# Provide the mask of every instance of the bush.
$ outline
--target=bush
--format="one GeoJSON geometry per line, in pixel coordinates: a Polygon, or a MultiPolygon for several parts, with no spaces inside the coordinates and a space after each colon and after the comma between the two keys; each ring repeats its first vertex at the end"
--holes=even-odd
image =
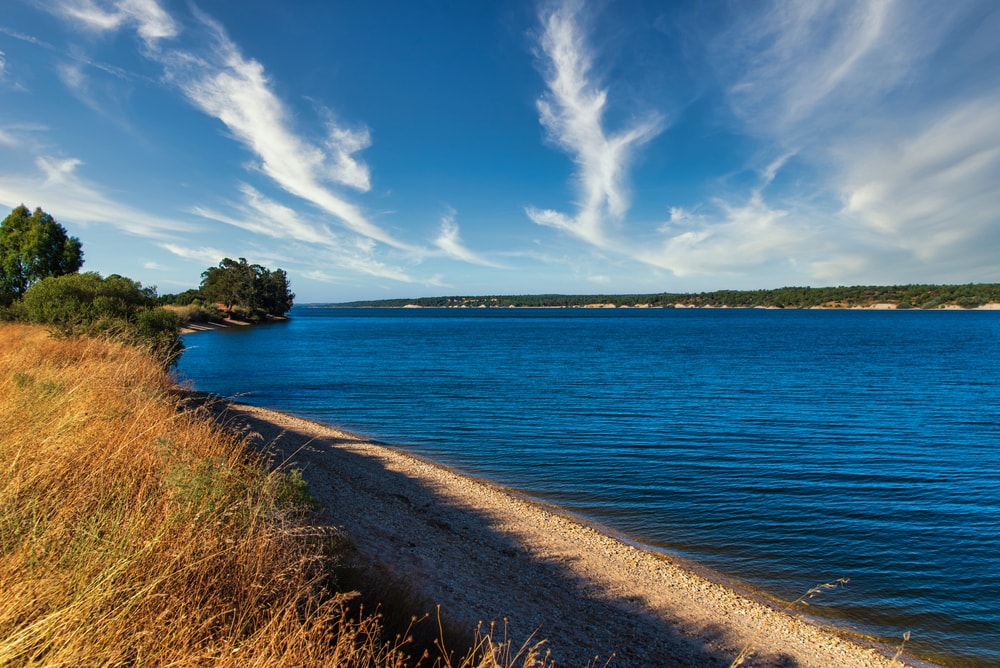
{"type": "Polygon", "coordinates": [[[119,339],[127,343],[148,348],[166,364],[174,364],[184,347],[178,335],[180,322],[177,315],[163,308],[154,308],[155,291],[143,288],[137,281],[117,275],[104,278],[94,272],[45,278],[29,288],[23,299],[23,314],[28,321],[46,325],[62,336],[85,335],[101,335],[119,339]]]}
{"type": "Polygon", "coordinates": [[[157,358],[164,360],[168,365],[176,362],[183,350],[183,344],[179,337],[180,320],[176,313],[164,308],[160,307],[144,309],[138,312],[135,323],[133,344],[148,346],[157,358]]]}

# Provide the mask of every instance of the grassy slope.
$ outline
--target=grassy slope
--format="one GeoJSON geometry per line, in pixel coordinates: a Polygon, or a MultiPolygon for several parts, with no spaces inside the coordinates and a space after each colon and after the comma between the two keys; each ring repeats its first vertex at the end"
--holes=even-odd
{"type": "Polygon", "coordinates": [[[0,596],[0,665],[200,665],[398,665],[401,653],[378,645],[376,620],[349,622],[342,596],[327,590],[329,533],[311,526],[296,499],[302,492],[294,477],[267,471],[252,459],[239,442],[202,417],[180,410],[169,380],[157,363],[134,348],[86,339],[55,340],[40,328],[5,324],[0,327],[0,596]]]}
{"type": "MultiPolygon", "coordinates": [[[[269,471],[236,436],[221,430],[208,415],[187,408],[157,360],[135,348],[96,339],[56,339],[37,326],[0,323],[0,666],[45,665],[315,666],[402,667],[416,663],[406,655],[425,651],[397,637],[387,642],[380,616],[362,616],[350,602],[356,596],[336,592],[332,555],[345,548],[330,529],[312,524],[303,482],[293,473],[269,471]]],[[[453,668],[542,667],[549,665],[532,646],[517,650],[476,633],[466,654],[435,652],[418,663],[453,668]]],[[[361,582],[376,592],[392,589],[381,582],[361,582]]]]}

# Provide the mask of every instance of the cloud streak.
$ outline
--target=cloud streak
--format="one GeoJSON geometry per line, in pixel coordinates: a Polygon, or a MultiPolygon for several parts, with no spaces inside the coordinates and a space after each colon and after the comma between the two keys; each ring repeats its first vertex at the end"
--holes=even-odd
{"type": "Polygon", "coordinates": [[[112,2],[103,2],[99,0],[60,0],[53,4],[52,10],[65,19],[85,29],[100,33],[117,30],[123,27],[134,27],[147,46],[151,46],[159,40],[174,37],[178,34],[179,29],[176,23],[158,4],[155,0],[119,0],[112,2]]]}
{"type": "Polygon", "coordinates": [[[195,228],[183,220],[156,216],[113,200],[106,195],[96,186],[78,175],[78,168],[83,164],[79,159],[43,157],[36,158],[35,165],[38,171],[34,174],[5,175],[0,180],[0,201],[12,206],[22,203],[43,203],[47,210],[58,212],[60,217],[86,224],[93,223],[109,224],[128,234],[154,239],[170,239],[179,234],[193,232],[195,228]]]}
{"type": "Polygon", "coordinates": [[[326,184],[331,182],[365,191],[370,188],[368,167],[354,156],[371,142],[367,130],[351,130],[330,124],[324,150],[300,137],[289,128],[288,115],[282,103],[272,91],[262,65],[254,60],[245,58],[219,25],[207,17],[200,17],[212,36],[213,45],[206,60],[181,53],[166,54],[163,58],[171,78],[192,103],[205,113],[220,120],[244,146],[259,158],[261,171],[287,192],[310,202],[338,219],[350,230],[398,249],[412,248],[369,221],[358,207],[332,191],[326,184]]]}
{"type": "Polygon", "coordinates": [[[333,280],[331,270],[334,266],[348,273],[356,273],[408,283],[422,282],[401,269],[373,258],[373,245],[367,238],[351,237],[336,233],[324,225],[306,220],[294,209],[269,198],[248,184],[241,184],[240,190],[243,195],[243,201],[230,207],[236,210],[236,215],[230,215],[205,207],[193,207],[192,214],[280,241],[283,247],[295,250],[293,254],[300,265],[322,267],[307,270],[329,282],[333,280]]]}
{"type": "Polygon", "coordinates": [[[540,44],[545,60],[547,92],[537,102],[540,120],[551,142],[569,154],[576,165],[576,179],[580,199],[577,212],[572,217],[554,210],[529,207],[526,213],[535,223],[564,230],[600,248],[614,245],[606,230],[608,222],[621,222],[630,207],[627,186],[628,169],[636,150],[661,132],[664,123],[659,115],[652,115],[610,135],[603,127],[609,92],[592,81],[592,56],[580,25],[581,3],[569,1],[541,18],[544,29],[540,44]]]}
{"type": "MultiPolygon", "coordinates": [[[[320,142],[312,142],[297,134],[290,126],[289,115],[283,103],[274,93],[263,66],[254,59],[245,57],[219,24],[205,14],[194,10],[207,42],[200,53],[171,47],[164,43],[180,34],[180,26],[153,0],[118,0],[114,3],[94,0],[61,0],[52,10],[65,19],[90,31],[107,32],[133,27],[147,46],[146,55],[164,67],[166,77],[202,112],[221,121],[237,140],[257,157],[259,170],[290,194],[309,202],[334,217],[349,230],[397,249],[416,250],[369,220],[359,207],[338,194],[329,186],[337,185],[365,192],[371,188],[369,168],[356,155],[371,144],[369,130],[344,127],[332,121],[327,122],[327,136],[320,142]]],[[[81,80],[78,74],[67,79],[67,85],[79,92],[81,80]]]]}
{"type": "Polygon", "coordinates": [[[977,44],[958,28],[975,18],[973,5],[945,5],[885,0],[801,3],[755,3],[715,40],[712,53],[739,132],[761,141],[755,159],[784,156],[758,169],[763,181],[741,205],[739,196],[720,196],[698,216],[678,209],[663,230],[665,241],[645,259],[682,275],[754,271],[768,263],[783,262],[795,270],[829,282],[926,281],[968,280],[970,274],[986,280],[1000,275],[991,256],[1000,239],[1000,132],[992,121],[1000,111],[1000,97],[982,94],[982,77],[966,78],[955,74],[999,67],[997,48],[977,44]],[[774,182],[792,155],[802,170],[794,186],[774,182]],[[974,69],[961,66],[962,58],[979,58],[974,69]],[[828,199],[828,206],[813,205],[815,199],[828,199]]]}
{"type": "Polygon", "coordinates": [[[886,40],[892,20],[898,18],[894,0],[856,0],[847,2],[777,3],[762,4],[760,12],[721,37],[734,45],[725,51],[734,59],[725,65],[735,79],[728,86],[728,96],[734,110],[748,126],[792,142],[803,141],[802,126],[814,127],[820,117],[832,123],[856,114],[858,105],[867,106],[903,77],[919,55],[912,44],[886,40]]]}
{"type": "Polygon", "coordinates": [[[944,260],[953,267],[967,267],[969,262],[995,266],[995,250],[1000,244],[1000,130],[995,120],[1000,116],[1000,97],[990,97],[959,103],[916,133],[897,136],[873,146],[854,146],[850,156],[842,156],[842,190],[846,213],[859,217],[870,229],[895,247],[908,251],[917,261],[938,263],[944,260]]]}
{"type": "Polygon", "coordinates": [[[455,219],[455,212],[451,212],[442,218],[441,223],[440,233],[435,242],[435,246],[441,250],[446,256],[468,263],[493,268],[502,268],[500,265],[467,248],[463,243],[460,237],[459,227],[455,219]]]}

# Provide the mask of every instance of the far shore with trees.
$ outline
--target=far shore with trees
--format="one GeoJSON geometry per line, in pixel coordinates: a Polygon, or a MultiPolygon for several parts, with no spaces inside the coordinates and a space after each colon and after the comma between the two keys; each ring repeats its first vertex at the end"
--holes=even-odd
{"type": "Polygon", "coordinates": [[[181,327],[189,320],[234,320],[260,322],[285,316],[294,300],[285,271],[228,258],[203,272],[200,288],[179,294],[159,296],[155,287],[145,287],[137,281],[115,274],[104,277],[95,272],[79,273],[83,263],[83,245],[50,215],[37,207],[33,213],[22,204],[14,209],[0,224],[0,319],[43,324],[59,336],[95,335],[108,337],[147,348],[168,366],[175,363],[183,350],[181,327]]]}
{"type": "Polygon", "coordinates": [[[951,308],[974,309],[1000,303],[1000,284],[974,283],[958,285],[931,285],[927,284],[892,286],[789,287],[760,290],[725,290],[697,293],[616,294],[565,295],[561,294],[453,296],[347,302],[324,305],[338,307],[371,308],[425,307],[440,308],[608,308],[769,308],[792,309],[824,308],[829,309],[867,308],[916,309],[942,309],[951,308]]]}

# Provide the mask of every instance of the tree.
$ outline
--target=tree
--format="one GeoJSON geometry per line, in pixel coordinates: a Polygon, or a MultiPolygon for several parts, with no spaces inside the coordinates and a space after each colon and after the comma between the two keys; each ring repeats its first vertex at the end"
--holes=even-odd
{"type": "Polygon", "coordinates": [[[273,271],[265,270],[259,279],[260,286],[259,291],[261,298],[261,306],[269,315],[282,317],[291,309],[295,295],[290,290],[286,272],[279,268],[273,271]]]}
{"type": "Polygon", "coordinates": [[[264,316],[282,316],[291,308],[294,296],[290,291],[286,273],[282,269],[270,270],[260,265],[248,263],[244,257],[234,260],[225,257],[217,267],[212,267],[203,272],[200,291],[204,298],[223,305],[228,315],[232,315],[234,310],[251,319],[258,319],[264,316]]]}
{"type": "Polygon", "coordinates": [[[257,276],[264,269],[259,265],[250,265],[245,258],[241,258],[237,261],[230,258],[224,258],[217,267],[211,267],[202,273],[201,292],[209,299],[222,304],[225,308],[228,315],[232,315],[233,309],[237,306],[241,306],[251,314],[255,309],[256,303],[255,289],[257,276]]]}
{"type": "Polygon", "coordinates": [[[79,239],[68,236],[66,229],[38,207],[32,214],[23,204],[14,209],[0,224],[0,304],[8,304],[22,297],[30,286],[43,278],[76,273],[83,264],[83,253],[79,239]]]}

